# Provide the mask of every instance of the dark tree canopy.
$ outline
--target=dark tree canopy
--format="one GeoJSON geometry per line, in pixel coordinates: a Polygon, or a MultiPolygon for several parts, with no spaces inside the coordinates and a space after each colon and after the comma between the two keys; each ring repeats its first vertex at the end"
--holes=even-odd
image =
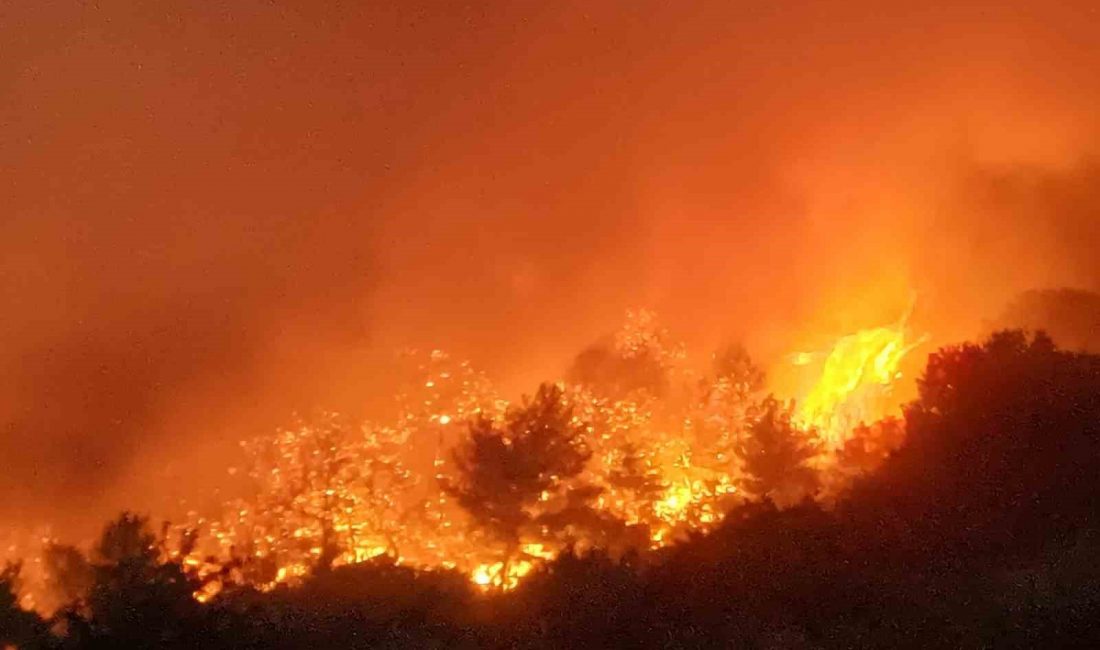
{"type": "Polygon", "coordinates": [[[905,440],[905,428],[904,421],[895,417],[889,417],[870,424],[861,423],[853,429],[851,436],[837,452],[837,463],[842,473],[849,476],[863,475],[876,470],[905,440]]]}
{"type": "Polygon", "coordinates": [[[612,470],[609,477],[611,484],[628,491],[643,501],[651,501],[656,499],[665,491],[666,486],[661,480],[660,474],[657,469],[651,466],[646,456],[636,444],[628,442],[622,448],[622,457],[618,467],[612,470]]]}
{"type": "Polygon", "coordinates": [[[739,454],[743,462],[744,488],[748,493],[762,499],[767,498],[784,502],[792,502],[814,494],[818,486],[818,475],[807,463],[821,451],[815,432],[801,430],[792,421],[791,408],[768,396],[757,408],[747,433],[739,442],[739,454]]]}
{"type": "Polygon", "coordinates": [[[162,541],[150,530],[147,518],[124,512],[119,518],[104,529],[93,559],[93,581],[88,599],[90,627],[85,633],[91,638],[107,636],[127,647],[148,648],[183,644],[192,633],[192,622],[200,613],[198,604],[191,596],[201,585],[188,575],[179,564],[160,560],[162,541]]]}
{"type": "Polygon", "coordinates": [[[574,419],[572,408],[564,401],[562,389],[552,384],[542,384],[533,398],[525,398],[522,406],[509,410],[503,423],[499,425],[484,417],[470,423],[469,438],[453,453],[458,475],[444,487],[472,517],[476,525],[510,550],[518,547],[520,530],[533,520],[532,508],[545,493],[559,490],[565,481],[581,472],[590,454],[585,444],[583,427],[574,419]]]}
{"type": "Polygon", "coordinates": [[[735,386],[741,394],[750,394],[763,390],[765,382],[765,375],[762,369],[751,358],[744,346],[737,344],[731,344],[714,353],[712,361],[712,370],[716,378],[728,381],[735,386]]]}
{"type": "Polygon", "coordinates": [[[94,581],[94,571],[86,556],[76,547],[68,545],[50,543],[43,549],[43,562],[47,586],[55,599],[62,604],[74,603],[86,597],[94,581]]]}
{"type": "Polygon", "coordinates": [[[100,566],[147,566],[155,563],[158,553],[156,536],[149,527],[148,518],[124,511],[118,519],[106,526],[95,549],[95,559],[100,566]]]}
{"type": "Polygon", "coordinates": [[[969,344],[945,348],[932,355],[919,385],[919,398],[906,410],[907,440],[865,485],[862,497],[892,510],[915,526],[936,526],[936,538],[984,539],[986,544],[1022,545],[1027,538],[1048,536],[1097,510],[1100,500],[1100,486],[1095,477],[1100,461],[1100,356],[1058,350],[1046,335],[1039,333],[1030,338],[1019,330],[995,333],[982,345],[969,344]]]}
{"type": "Polygon", "coordinates": [[[620,397],[636,391],[644,390],[652,395],[659,396],[665,393],[668,387],[667,371],[655,351],[646,348],[628,356],[622,354],[609,344],[601,343],[592,346],[581,352],[574,360],[567,374],[570,381],[586,386],[602,394],[614,397],[620,397]]]}

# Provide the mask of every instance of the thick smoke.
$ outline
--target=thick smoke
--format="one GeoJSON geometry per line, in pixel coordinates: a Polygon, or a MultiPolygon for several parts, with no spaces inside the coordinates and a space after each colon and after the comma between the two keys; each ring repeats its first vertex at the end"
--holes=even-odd
{"type": "Polygon", "coordinates": [[[120,507],[156,508],[222,483],[237,440],[287,421],[291,411],[324,406],[356,411],[384,407],[391,350],[404,346],[443,347],[471,358],[516,392],[559,373],[578,350],[618,324],[626,307],[651,306],[700,349],[739,339],[764,361],[818,346],[853,329],[895,320],[917,295],[913,323],[940,342],[972,335],[1019,291],[1034,287],[1100,288],[1100,149],[1098,16],[1091,2],[889,8],[870,2],[750,3],[554,3],[538,10],[475,3],[318,6],[326,3],[107,2],[92,5],[16,2],[0,14],[5,100],[0,107],[0,247],[0,341],[0,506],[10,517],[85,525],[120,507]]]}

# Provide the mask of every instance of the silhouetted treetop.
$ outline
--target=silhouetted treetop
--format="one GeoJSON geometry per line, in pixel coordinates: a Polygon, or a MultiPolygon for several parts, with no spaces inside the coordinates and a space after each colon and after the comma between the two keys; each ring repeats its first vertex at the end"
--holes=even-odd
{"type": "Polygon", "coordinates": [[[762,369],[751,358],[744,346],[737,344],[731,344],[714,353],[712,360],[712,370],[716,378],[728,380],[742,393],[749,394],[763,390],[765,382],[765,375],[762,369]]]}
{"type": "Polygon", "coordinates": [[[157,537],[148,527],[148,518],[129,512],[123,512],[118,519],[106,526],[95,549],[97,563],[115,565],[126,563],[154,563],[159,552],[157,546],[157,537]]]}
{"type": "Polygon", "coordinates": [[[109,638],[122,647],[143,648],[182,646],[193,632],[191,621],[200,615],[200,607],[192,595],[201,585],[199,581],[188,575],[180,564],[162,559],[163,542],[149,528],[147,518],[126,512],[106,527],[97,546],[93,562],[93,581],[88,598],[89,628],[86,632],[91,638],[109,638]]]}
{"type": "Polygon", "coordinates": [[[614,336],[596,343],[580,353],[574,360],[567,374],[569,381],[588,387],[603,395],[619,397],[638,391],[644,391],[652,396],[663,396],[669,388],[671,368],[684,358],[683,345],[673,339],[667,330],[659,325],[655,313],[644,310],[628,312],[625,324],[614,336]]]}
{"type": "Polygon", "coordinates": [[[1074,522],[1100,505],[1100,486],[1094,477],[1100,462],[1100,356],[1059,350],[1042,332],[1030,337],[1019,331],[996,332],[982,345],[967,344],[945,348],[932,355],[919,384],[919,398],[906,409],[907,440],[862,487],[858,502],[877,502],[919,526],[938,526],[937,537],[981,535],[988,542],[1020,544],[1040,527],[1045,535],[1074,522]]]}
{"type": "Polygon", "coordinates": [[[94,570],[86,557],[78,548],[69,545],[52,543],[43,548],[43,566],[47,585],[53,597],[63,604],[68,605],[86,597],[94,581],[94,570]]]}
{"type": "Polygon", "coordinates": [[[510,548],[518,544],[519,529],[533,519],[529,508],[542,499],[544,493],[560,489],[564,481],[581,473],[590,455],[584,440],[584,427],[574,417],[573,411],[563,398],[562,389],[552,384],[542,384],[533,398],[525,398],[522,405],[510,410],[500,425],[482,416],[469,424],[469,437],[452,454],[458,474],[444,486],[471,515],[478,526],[510,548]]]}
{"type": "Polygon", "coordinates": [[[746,435],[738,441],[738,452],[743,464],[744,477],[743,482],[745,491],[759,498],[769,498],[778,502],[793,503],[807,496],[812,496],[818,487],[818,474],[807,463],[820,452],[820,444],[815,432],[800,429],[792,422],[792,407],[783,404],[770,395],[758,405],[746,435]]]}
{"type": "Polygon", "coordinates": [[[596,344],[582,351],[574,360],[567,374],[570,381],[589,387],[600,393],[618,397],[639,390],[644,390],[654,395],[662,395],[667,387],[666,372],[657,358],[648,352],[644,352],[628,357],[624,357],[608,344],[596,344]]]}

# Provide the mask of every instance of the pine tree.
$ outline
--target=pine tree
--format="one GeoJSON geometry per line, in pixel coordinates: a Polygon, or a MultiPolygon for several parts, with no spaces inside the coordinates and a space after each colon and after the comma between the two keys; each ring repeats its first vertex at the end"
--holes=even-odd
{"type": "Polygon", "coordinates": [[[792,422],[791,408],[782,404],[770,395],[756,409],[746,436],[738,444],[738,452],[743,464],[743,481],[744,491],[761,499],[768,498],[780,503],[789,503],[814,494],[819,486],[818,474],[808,463],[820,453],[821,446],[814,432],[800,429],[792,422]]]}
{"type": "Polygon", "coordinates": [[[550,496],[562,494],[568,480],[581,472],[590,455],[583,438],[583,429],[574,417],[572,408],[563,400],[562,389],[550,384],[542,384],[533,399],[524,399],[523,405],[510,410],[500,426],[488,418],[479,418],[470,423],[468,439],[453,453],[458,476],[444,482],[444,487],[470,515],[478,528],[503,547],[503,576],[507,576],[510,562],[515,558],[520,547],[522,533],[537,517],[536,506],[550,496]]]}

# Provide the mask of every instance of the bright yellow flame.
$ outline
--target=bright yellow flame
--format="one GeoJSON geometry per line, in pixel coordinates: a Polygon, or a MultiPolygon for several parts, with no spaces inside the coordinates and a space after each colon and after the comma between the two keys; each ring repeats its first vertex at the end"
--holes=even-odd
{"type": "Polygon", "coordinates": [[[882,398],[900,375],[899,366],[904,356],[924,339],[907,344],[903,323],[895,327],[881,327],[862,330],[838,340],[826,357],[820,377],[798,408],[797,418],[802,424],[817,429],[829,447],[836,448],[844,443],[852,427],[863,421],[868,422],[884,417],[882,398]]]}
{"type": "Polygon", "coordinates": [[[477,585],[481,587],[489,587],[492,583],[493,578],[491,574],[489,565],[484,565],[484,564],[475,568],[471,577],[472,581],[477,585]]]}
{"type": "Polygon", "coordinates": [[[207,603],[217,595],[222,590],[222,584],[217,581],[212,581],[207,583],[201,588],[193,593],[193,597],[200,603],[207,603]]]}
{"type": "Polygon", "coordinates": [[[477,565],[470,574],[473,583],[484,590],[496,587],[506,590],[514,589],[522,578],[531,572],[535,565],[530,560],[518,560],[508,564],[507,575],[504,575],[504,562],[499,562],[477,565]]]}
{"type": "Polygon", "coordinates": [[[673,519],[682,512],[693,502],[694,498],[692,486],[686,482],[669,485],[662,500],[655,504],[655,509],[658,515],[663,519],[673,519]]]}

